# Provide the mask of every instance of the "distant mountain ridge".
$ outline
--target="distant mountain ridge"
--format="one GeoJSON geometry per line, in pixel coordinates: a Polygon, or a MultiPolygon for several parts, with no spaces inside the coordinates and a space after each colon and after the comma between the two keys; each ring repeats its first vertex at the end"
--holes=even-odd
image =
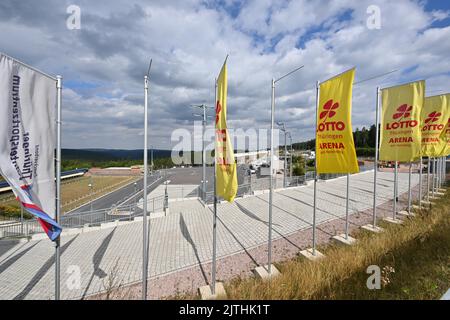
{"type": "MultiPolygon", "coordinates": [[[[126,160],[138,160],[143,158],[143,150],[136,149],[134,150],[112,149],[99,149],[94,148],[90,149],[62,149],[62,160],[74,160],[97,161],[103,161],[126,160]]],[[[153,159],[171,157],[171,150],[153,149],[153,159]]],[[[151,150],[148,150],[148,155],[149,161],[151,156],[151,150]]]]}

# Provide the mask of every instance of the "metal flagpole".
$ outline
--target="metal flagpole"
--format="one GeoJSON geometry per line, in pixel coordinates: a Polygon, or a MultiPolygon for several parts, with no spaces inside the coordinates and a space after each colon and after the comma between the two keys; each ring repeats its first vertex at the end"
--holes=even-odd
{"type": "Polygon", "coordinates": [[[286,188],[287,182],[286,183],[287,173],[287,139],[287,135],[286,128],[284,128],[284,174],[283,187],[286,188]]]}
{"type": "Polygon", "coordinates": [[[269,193],[269,216],[268,237],[268,270],[269,276],[271,273],[272,251],[272,217],[273,195],[273,169],[274,155],[273,157],[274,149],[274,124],[275,102],[275,81],[276,80],[272,79],[271,107],[271,126],[270,137],[271,135],[270,142],[270,174],[269,183],[270,181],[269,188],[270,188],[269,193]]]}
{"type": "MultiPolygon", "coordinates": [[[[312,251],[312,255],[316,255],[316,218],[317,196],[317,181],[318,177],[317,170],[317,150],[315,150],[315,159],[314,164],[315,168],[314,175],[314,189],[313,210],[313,236],[312,234],[313,240],[312,251]]],[[[317,115],[319,106],[320,90],[320,83],[318,80],[316,83],[316,101],[315,122],[315,133],[317,133],[317,115]]]]}
{"type": "Polygon", "coordinates": [[[440,167],[439,169],[440,163],[440,158],[436,158],[436,188],[435,192],[438,192],[440,187],[440,167]]]}
{"type": "MultiPolygon", "coordinates": [[[[57,88],[57,138],[56,171],[56,208],[55,221],[60,225],[61,193],[61,119],[62,97],[62,77],[58,75],[56,84],[57,88]]],[[[60,240],[61,236],[57,236],[59,237],[55,240],[55,300],[60,300],[60,240]]]]}
{"type": "Polygon", "coordinates": [[[151,165],[151,174],[153,177],[153,165],[154,167],[153,158],[153,144],[151,147],[151,163],[150,161],[151,165]]]}
{"type": "MultiPolygon", "coordinates": [[[[215,148],[214,157],[214,203],[213,226],[213,246],[212,269],[212,274],[211,291],[212,295],[215,295],[216,281],[216,252],[217,230],[217,203],[216,172],[216,164],[217,148],[215,148]]],[[[217,79],[215,79],[215,85],[214,104],[217,105],[217,79]]],[[[217,137],[216,124],[215,125],[215,146],[217,142],[217,137]]]]}
{"type": "Polygon", "coordinates": [[[272,78],[272,85],[271,108],[271,129],[270,136],[271,134],[270,145],[270,155],[271,159],[270,164],[270,176],[269,183],[270,181],[269,190],[269,210],[268,243],[268,268],[267,270],[270,276],[271,275],[272,249],[272,217],[273,195],[273,173],[274,169],[273,165],[274,159],[274,147],[273,143],[274,137],[274,131],[275,109],[275,83],[285,78],[299,70],[304,67],[303,65],[276,79],[272,78]]]}
{"type": "Polygon", "coordinates": [[[21,233],[23,236],[23,229],[24,215],[24,211],[22,203],[20,201],[21,213],[21,233]]]}
{"type": "Polygon", "coordinates": [[[380,87],[377,87],[376,92],[376,113],[375,111],[376,119],[375,123],[376,127],[375,148],[374,170],[374,180],[373,201],[373,219],[372,224],[375,229],[376,225],[376,220],[377,214],[376,210],[377,206],[376,200],[377,188],[377,183],[378,161],[378,155],[379,149],[378,151],[379,140],[378,135],[379,137],[379,107],[380,87]]]}
{"type": "Polygon", "coordinates": [[[443,187],[442,186],[442,157],[440,157],[439,160],[439,188],[443,187]]]}
{"type": "Polygon", "coordinates": [[[420,159],[419,168],[419,209],[423,208],[422,207],[422,202],[423,192],[422,187],[423,189],[422,174],[422,170],[423,160],[421,155],[420,159]]]}
{"type": "Polygon", "coordinates": [[[205,141],[206,121],[206,106],[204,106],[203,109],[202,133],[202,165],[203,191],[202,196],[205,206],[206,204],[206,158],[205,141]]]}
{"type": "Polygon", "coordinates": [[[346,240],[348,240],[349,232],[349,195],[349,191],[350,175],[351,174],[347,173],[347,178],[346,195],[347,193],[346,200],[346,213],[345,232],[345,236],[346,240]]]}
{"type": "Polygon", "coordinates": [[[443,168],[443,172],[442,172],[444,179],[444,183],[447,179],[447,159],[448,158],[444,157],[444,163],[442,164],[443,168]]]}
{"type": "Polygon", "coordinates": [[[435,195],[435,184],[436,178],[435,180],[436,166],[436,160],[437,159],[433,158],[433,170],[432,174],[433,178],[432,183],[432,195],[433,199],[435,195]]]}
{"type": "Polygon", "coordinates": [[[443,181],[445,185],[446,179],[446,157],[443,157],[443,181]]]}
{"type": "Polygon", "coordinates": [[[437,173],[438,169],[437,158],[434,158],[434,178],[435,176],[434,193],[438,192],[437,191],[438,185],[438,175],[437,173]]]}
{"type": "Polygon", "coordinates": [[[408,214],[411,214],[411,201],[412,196],[411,185],[412,167],[412,163],[410,161],[409,165],[409,169],[408,184],[408,214]]]}
{"type": "Polygon", "coordinates": [[[439,186],[439,179],[440,181],[439,174],[440,170],[439,169],[439,158],[436,158],[436,181],[435,190],[436,188],[435,192],[438,192],[439,186]]]}
{"type": "Polygon", "coordinates": [[[394,195],[393,212],[393,220],[397,219],[396,218],[397,202],[397,184],[398,166],[398,162],[396,161],[395,160],[394,178],[394,195]]]}
{"type": "Polygon", "coordinates": [[[427,202],[431,201],[430,200],[430,168],[431,164],[430,157],[428,157],[427,172],[427,202]]]}
{"type": "Polygon", "coordinates": [[[148,160],[148,79],[152,62],[152,60],[150,60],[149,68],[146,76],[144,76],[144,165],[143,194],[143,250],[142,285],[142,299],[145,300],[147,299],[147,292],[148,270],[148,237],[147,210],[147,192],[148,160]]]}

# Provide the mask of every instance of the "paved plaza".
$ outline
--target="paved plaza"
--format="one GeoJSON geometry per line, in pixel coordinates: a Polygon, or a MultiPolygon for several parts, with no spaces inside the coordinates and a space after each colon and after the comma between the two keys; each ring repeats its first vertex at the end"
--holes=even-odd
{"type": "MultiPolygon", "coordinates": [[[[142,271],[142,222],[134,222],[124,225],[62,237],[61,262],[61,299],[75,299],[98,292],[103,291],[111,274],[115,275],[117,283],[127,284],[140,281],[142,271]],[[76,277],[80,271],[80,287],[77,288],[76,277]]],[[[151,277],[165,274],[211,260],[212,250],[212,217],[211,206],[205,207],[198,199],[170,202],[170,213],[165,217],[151,219],[150,232],[150,248],[149,273],[151,277]]],[[[51,242],[46,239],[22,243],[0,242],[0,299],[54,299],[54,248],[51,242]]],[[[268,192],[238,199],[233,203],[218,203],[218,257],[224,257],[266,243],[268,223],[268,192]]],[[[311,227],[313,207],[313,184],[309,185],[279,190],[274,195],[273,220],[274,239],[311,227]]],[[[317,224],[345,217],[346,177],[318,182],[318,197],[317,224]]],[[[350,214],[372,208],[373,194],[373,170],[350,176],[350,214]]],[[[393,199],[393,174],[388,172],[379,172],[377,195],[379,205],[393,199]]],[[[408,173],[399,173],[399,195],[408,191],[408,173]]],[[[418,184],[419,176],[415,173],[412,177],[412,187],[418,184]]]]}

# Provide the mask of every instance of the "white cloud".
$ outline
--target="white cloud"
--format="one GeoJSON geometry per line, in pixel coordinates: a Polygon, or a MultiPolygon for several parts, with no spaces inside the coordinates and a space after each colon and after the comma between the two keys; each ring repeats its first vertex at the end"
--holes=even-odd
{"type": "Polygon", "coordinates": [[[66,3],[57,0],[21,1],[4,0],[0,5],[2,35],[0,45],[3,51],[51,73],[63,74],[65,83],[94,83],[94,88],[75,87],[64,89],[64,112],[63,147],[141,148],[142,144],[143,106],[143,77],[147,69],[149,57],[154,58],[150,86],[150,143],[161,148],[171,148],[170,137],[172,130],[182,127],[191,130],[194,119],[189,105],[193,103],[213,103],[213,84],[225,56],[229,54],[229,119],[231,126],[256,129],[268,126],[270,118],[270,81],[300,65],[306,65],[300,71],[277,84],[277,120],[285,121],[296,142],[313,137],[315,83],[353,66],[357,66],[357,81],[395,69],[402,72],[354,86],[354,127],[372,124],[374,118],[375,86],[422,78],[428,78],[428,89],[449,91],[450,64],[448,60],[450,28],[431,28],[432,22],[445,20],[450,14],[441,10],[425,11],[423,2],[375,0],[353,1],[270,1],[262,0],[239,3],[233,0],[225,1],[225,7],[220,7],[216,1],[135,1],[134,6],[127,1],[76,1],[81,8],[82,30],[65,29],[66,3]],[[381,30],[370,30],[366,27],[367,7],[374,4],[381,8],[381,30]],[[241,7],[235,19],[224,9],[228,6],[241,7]]]}

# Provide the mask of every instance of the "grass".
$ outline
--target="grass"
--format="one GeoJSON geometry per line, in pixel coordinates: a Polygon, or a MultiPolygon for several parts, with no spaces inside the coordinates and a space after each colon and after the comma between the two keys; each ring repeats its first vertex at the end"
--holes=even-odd
{"type": "Polygon", "coordinates": [[[449,190],[431,210],[423,210],[413,218],[408,220],[402,225],[392,225],[380,224],[386,231],[377,235],[361,230],[354,234],[358,241],[354,246],[327,245],[319,250],[327,256],[322,260],[314,262],[299,257],[293,260],[277,265],[282,274],[269,282],[256,279],[236,279],[224,285],[229,299],[281,299],[285,300],[296,299],[439,299],[450,287],[450,203],[449,190]],[[365,284],[370,275],[366,271],[369,265],[377,265],[383,270],[381,278],[382,286],[380,290],[369,290],[365,284]]]}
{"type": "MultiPolygon", "coordinates": [[[[63,213],[71,210],[92,200],[121,187],[138,179],[138,177],[130,176],[92,176],[92,181],[90,177],[85,176],[83,177],[63,181],[61,187],[62,209],[63,213]],[[89,187],[91,181],[93,186],[92,193],[89,187]]],[[[9,193],[0,195],[0,206],[12,209],[16,209],[20,215],[19,205],[12,193],[9,193]]]]}

